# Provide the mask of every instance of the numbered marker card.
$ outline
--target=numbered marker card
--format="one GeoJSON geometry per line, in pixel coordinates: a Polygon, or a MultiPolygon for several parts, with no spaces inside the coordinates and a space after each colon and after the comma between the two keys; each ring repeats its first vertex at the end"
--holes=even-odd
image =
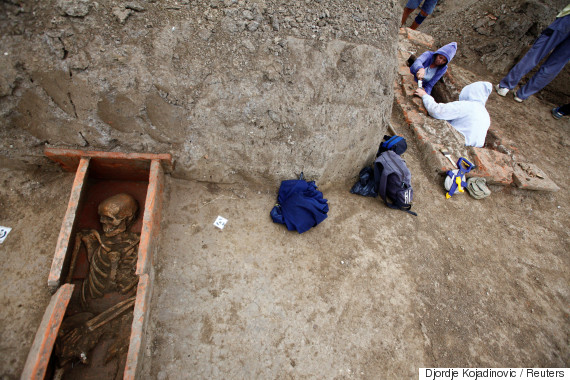
{"type": "Polygon", "coordinates": [[[6,227],[0,226],[0,244],[3,243],[6,237],[11,230],[11,228],[10,227],[6,227]]]}
{"type": "Polygon", "coordinates": [[[222,217],[223,216],[218,216],[214,223],[213,222],[214,226],[215,226],[221,229],[223,229],[225,226],[228,220],[227,219],[222,217]]]}

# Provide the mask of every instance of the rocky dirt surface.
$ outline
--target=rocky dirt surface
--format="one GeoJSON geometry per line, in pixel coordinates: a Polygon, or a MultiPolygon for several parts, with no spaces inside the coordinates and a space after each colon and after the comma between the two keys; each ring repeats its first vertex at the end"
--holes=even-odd
{"type": "Polygon", "coordinates": [[[15,379],[19,378],[33,340],[51,296],[47,288],[47,278],[50,270],[59,231],[66,208],[73,177],[66,173],[47,172],[41,171],[30,172],[5,169],[0,169],[0,225],[12,228],[4,243],[0,245],[0,255],[2,259],[0,266],[0,273],[3,279],[1,287],[0,307],[0,379],[15,379]]]}
{"type": "MultiPolygon", "coordinates": [[[[512,188],[494,188],[491,197],[478,201],[463,193],[445,201],[442,180],[425,171],[420,152],[395,106],[391,122],[398,132],[408,138],[409,148],[404,156],[412,173],[417,217],[386,208],[379,200],[350,195],[347,187],[334,184],[320,187],[331,206],[328,219],[302,236],[272,223],[268,214],[275,202],[277,189],[243,184],[227,185],[168,178],[160,248],[156,264],[156,285],[152,308],[149,345],[144,359],[143,375],[147,378],[355,378],[364,379],[416,377],[418,367],[570,367],[569,335],[569,256],[570,249],[569,172],[563,160],[570,154],[569,119],[553,120],[549,110],[565,96],[550,90],[555,103],[542,96],[532,97],[523,104],[492,94],[487,104],[494,128],[499,129],[525,157],[545,171],[563,190],[556,193],[525,192],[512,188]],[[230,220],[223,231],[211,225],[219,214],[230,220]]],[[[14,228],[0,247],[2,286],[0,322],[0,379],[18,379],[48,300],[47,277],[74,175],[52,171],[27,171],[0,169],[0,225],[14,228]]],[[[458,58],[460,81],[488,80],[496,84],[502,73],[488,71],[475,47],[486,38],[493,39],[493,33],[469,40],[474,23],[456,2],[444,0],[433,19],[428,18],[422,28],[445,43],[447,27],[457,26],[460,44],[468,46],[458,58]],[[434,23],[447,15],[446,23],[434,23]]],[[[483,1],[470,4],[482,18],[487,10],[500,19],[523,20],[526,14],[512,11],[522,3],[483,1]],[[505,3],[504,13],[495,12],[505,3]]],[[[18,21],[20,1],[3,1],[1,6],[11,10],[1,24],[25,34],[28,26],[18,21]]],[[[342,34],[363,23],[355,19],[351,4],[337,10],[342,34]]],[[[327,37],[372,44],[377,35],[362,32],[335,36],[333,26],[327,37]]],[[[182,2],[146,2],[144,6],[165,6],[165,16],[187,5],[182,2]]],[[[282,10],[304,14],[302,7],[328,8],[324,0],[282,10]]],[[[369,140],[361,147],[373,155],[378,142],[369,140]]],[[[27,138],[4,129],[3,133],[15,142],[27,138]]],[[[299,28],[299,38],[312,38],[310,29],[299,28]]],[[[553,2],[547,3],[548,19],[555,13],[553,2]]],[[[141,15],[136,9],[131,9],[127,22],[141,15]]],[[[221,11],[214,2],[201,10],[221,11]]],[[[504,34],[494,42],[510,40],[504,34]]],[[[110,21],[120,17],[109,12],[110,21]]],[[[361,167],[354,166],[354,179],[361,167]]]]}

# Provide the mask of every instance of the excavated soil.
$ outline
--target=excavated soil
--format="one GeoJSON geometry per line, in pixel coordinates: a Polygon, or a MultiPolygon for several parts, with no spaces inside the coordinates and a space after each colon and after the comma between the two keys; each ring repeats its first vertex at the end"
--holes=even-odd
{"type": "MultiPolygon", "coordinates": [[[[492,94],[487,104],[493,125],[529,160],[541,168],[562,189],[555,193],[538,193],[497,187],[489,198],[477,201],[462,193],[446,201],[441,179],[427,173],[417,146],[397,107],[393,107],[392,126],[407,139],[409,148],[404,157],[412,173],[416,217],[385,207],[379,200],[352,195],[345,186],[330,185],[320,188],[330,203],[329,218],[302,236],[273,223],[268,215],[275,202],[277,189],[187,181],[168,177],[149,333],[149,344],[144,357],[143,378],[164,379],[195,378],[349,378],[367,379],[416,377],[420,367],[569,367],[569,255],[570,250],[569,171],[563,160],[570,155],[570,119],[553,120],[550,110],[568,95],[548,90],[557,102],[535,95],[522,104],[492,94]],[[218,214],[229,220],[223,231],[212,225],[218,214]]],[[[46,285],[57,237],[73,180],[72,173],[0,169],[0,225],[13,228],[0,248],[2,285],[0,316],[0,379],[18,379],[49,297],[46,285]]],[[[502,75],[488,70],[473,51],[467,48],[457,62],[472,71],[456,70],[464,81],[487,80],[496,83],[502,75]]],[[[441,42],[443,24],[433,24],[438,16],[455,15],[445,26],[468,28],[468,21],[450,0],[444,0],[432,20],[426,20],[423,31],[432,31],[441,42]]],[[[501,9],[496,1],[485,1],[485,7],[501,9]]],[[[368,148],[374,152],[378,142],[371,141],[368,148]]]]}
{"type": "MultiPolygon", "coordinates": [[[[533,98],[523,106],[494,94],[487,103],[493,121],[518,144],[518,148],[549,174],[562,190],[556,193],[538,193],[499,188],[487,199],[477,201],[462,193],[446,201],[441,181],[426,173],[410,132],[395,111],[393,126],[410,141],[405,157],[413,175],[416,217],[387,208],[377,200],[349,194],[348,189],[332,186],[322,189],[331,206],[328,219],[302,236],[270,221],[269,212],[275,202],[276,190],[168,179],[151,319],[150,342],[144,361],[144,374],[150,378],[378,378],[414,377],[419,367],[568,367],[568,283],[569,221],[568,170],[560,160],[569,154],[569,120],[554,121],[548,112],[553,105],[533,98]],[[212,225],[218,214],[230,220],[223,231],[212,225]]],[[[1,313],[3,378],[17,378],[49,297],[45,284],[73,176],[68,173],[2,171],[2,224],[14,228],[0,247],[4,258],[1,270],[4,279],[1,313]]]]}

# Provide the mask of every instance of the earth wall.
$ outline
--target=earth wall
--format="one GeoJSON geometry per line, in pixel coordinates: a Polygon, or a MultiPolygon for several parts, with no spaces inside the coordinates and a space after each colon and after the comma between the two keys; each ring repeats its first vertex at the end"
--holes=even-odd
{"type": "Polygon", "coordinates": [[[301,173],[323,184],[354,179],[356,169],[372,156],[375,146],[384,134],[391,113],[400,7],[395,1],[301,1],[227,0],[197,1],[119,1],[52,0],[48,1],[5,1],[0,3],[2,17],[0,99],[0,167],[50,166],[42,154],[45,146],[128,152],[171,153],[175,160],[174,176],[211,182],[232,183],[246,180],[273,184],[301,173]]]}

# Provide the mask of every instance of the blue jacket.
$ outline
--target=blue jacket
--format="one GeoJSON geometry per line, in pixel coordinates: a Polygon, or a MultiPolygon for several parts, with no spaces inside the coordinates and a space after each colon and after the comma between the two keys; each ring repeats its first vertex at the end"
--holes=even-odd
{"type": "Polygon", "coordinates": [[[327,218],[327,214],[329,210],[327,199],[323,199],[323,194],[317,188],[314,181],[306,182],[308,181],[302,180],[286,180],[281,182],[278,194],[278,204],[271,210],[270,215],[275,223],[285,224],[290,231],[297,230],[300,234],[315,226],[327,218]]]}
{"type": "Polygon", "coordinates": [[[443,75],[447,71],[447,67],[455,55],[457,48],[457,42],[451,42],[435,52],[429,51],[425,52],[417,58],[410,68],[410,72],[413,74],[416,81],[418,80],[416,76],[417,71],[421,68],[426,68],[432,64],[436,54],[444,55],[447,59],[447,64],[439,67],[431,80],[427,82],[424,81],[423,86],[424,90],[429,94],[431,94],[432,89],[435,84],[443,75]]]}

